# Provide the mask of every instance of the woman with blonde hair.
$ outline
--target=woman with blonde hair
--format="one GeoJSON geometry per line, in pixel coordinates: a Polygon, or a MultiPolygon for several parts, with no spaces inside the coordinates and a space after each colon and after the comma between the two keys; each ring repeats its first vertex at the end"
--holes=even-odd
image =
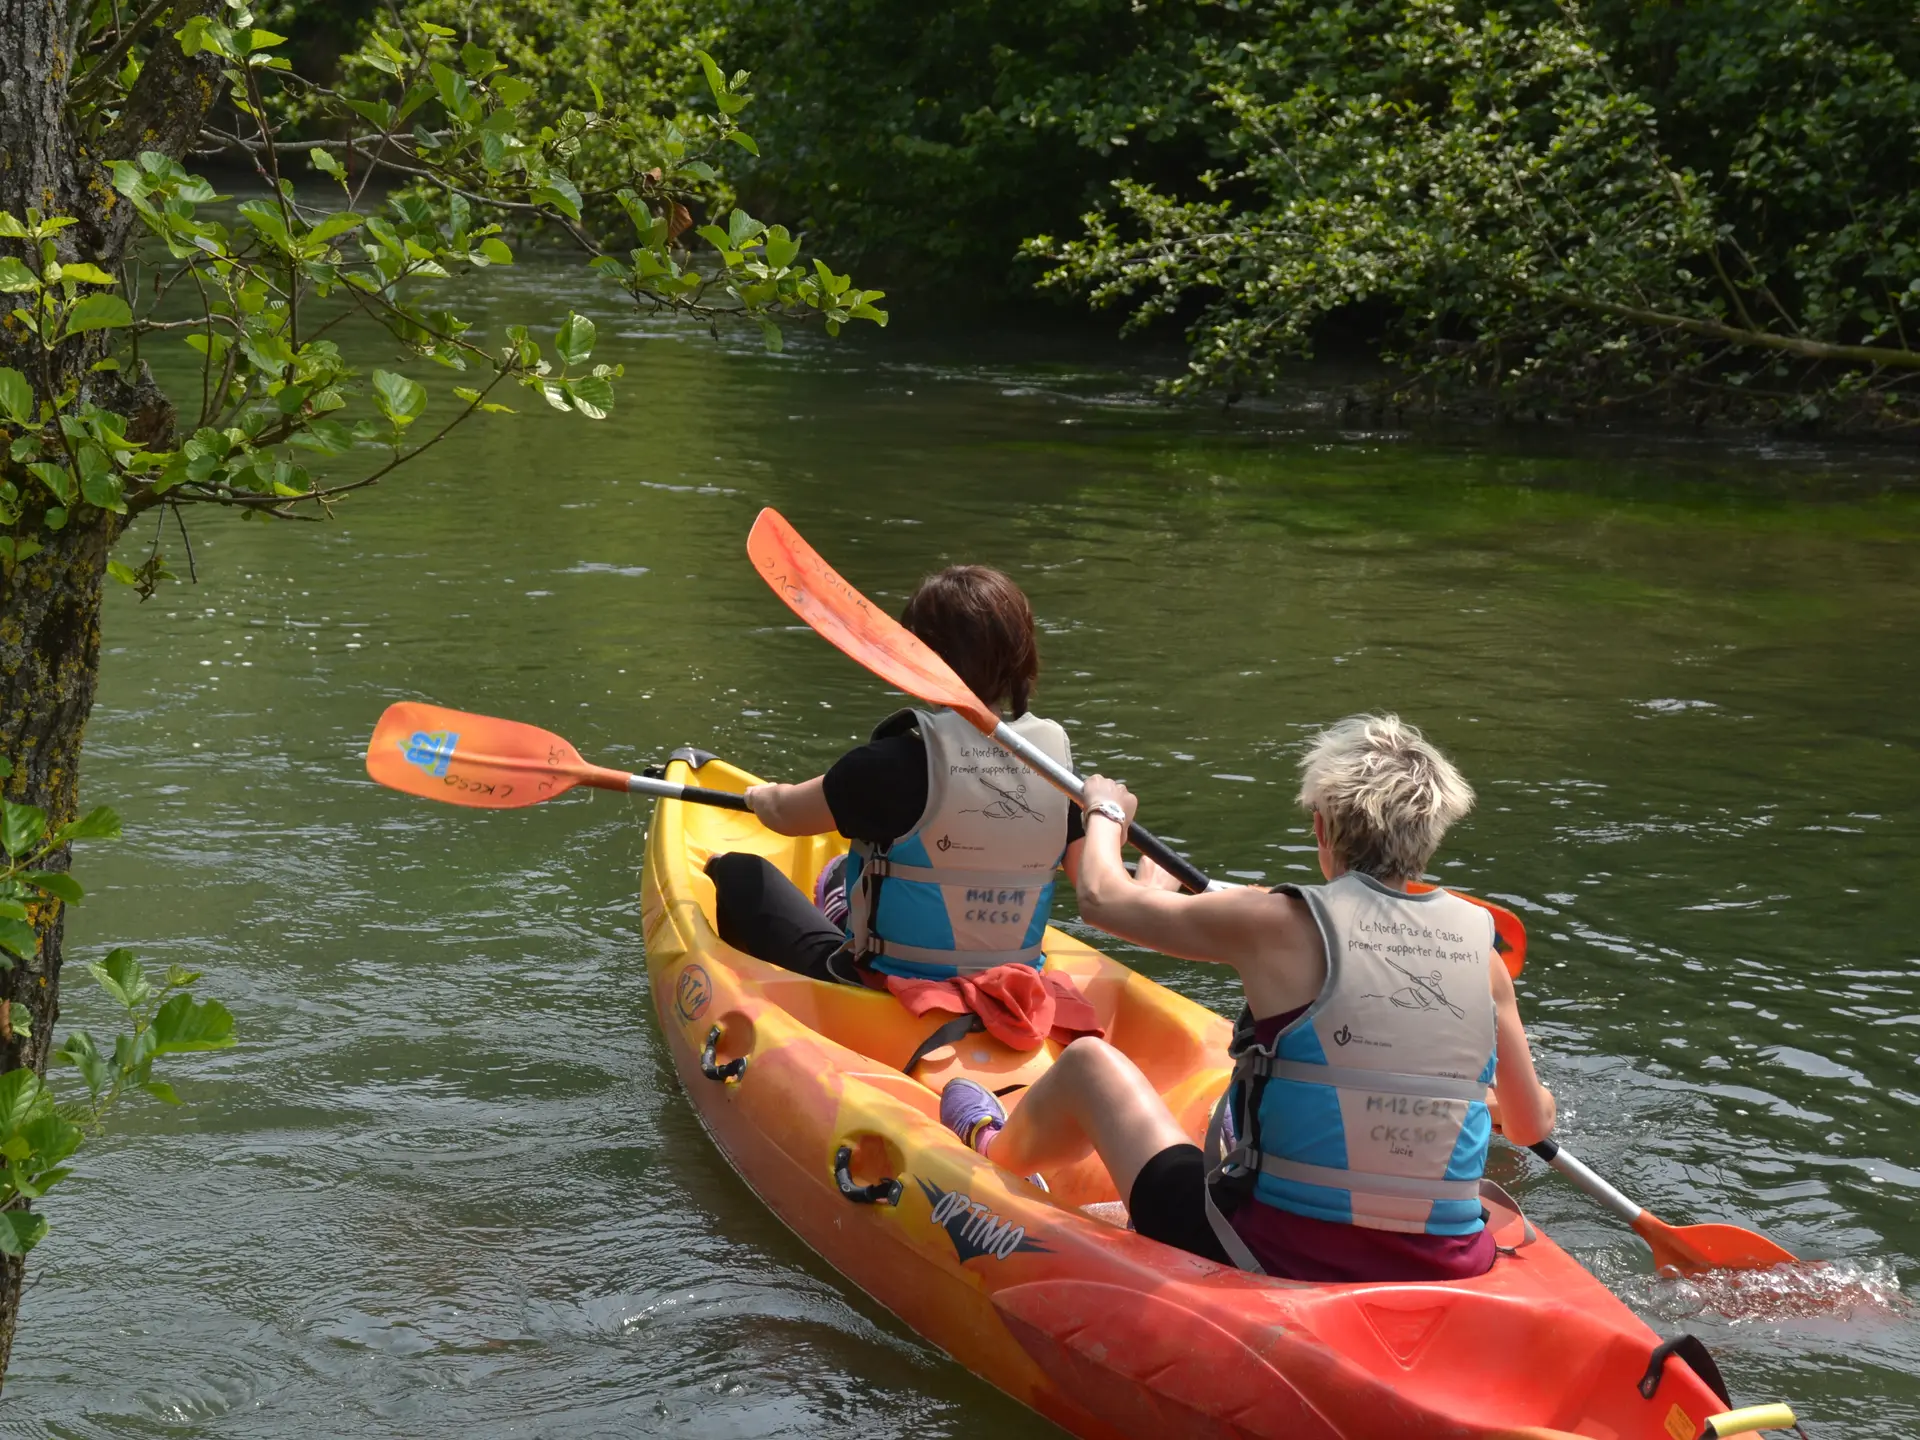
{"type": "Polygon", "coordinates": [[[1129,877],[1120,850],[1137,802],[1124,786],[1097,776],[1086,782],[1086,835],[1077,884],[1081,915],[1110,934],[1176,957],[1232,965],[1247,999],[1231,1045],[1235,1076],[1216,1110],[1204,1157],[1146,1077],[1124,1053],[1099,1039],[1076,1040],[1008,1116],[996,1097],[967,1079],[953,1080],[942,1094],[942,1120],[999,1166],[1024,1175],[1100,1155],[1141,1234],[1226,1264],[1309,1281],[1454,1279],[1486,1272],[1496,1255],[1477,1195],[1491,1134],[1488,1086],[1494,1087],[1505,1133],[1522,1145],[1546,1137],[1554,1122],[1554,1099],[1537,1078],[1510,976],[1494,950],[1491,917],[1444,889],[1411,894],[1449,827],[1471,808],[1474,792],[1441,752],[1395,715],[1355,715],[1316,735],[1302,763],[1299,802],[1311,815],[1325,884],[1182,894],[1147,860],[1129,877]]]}

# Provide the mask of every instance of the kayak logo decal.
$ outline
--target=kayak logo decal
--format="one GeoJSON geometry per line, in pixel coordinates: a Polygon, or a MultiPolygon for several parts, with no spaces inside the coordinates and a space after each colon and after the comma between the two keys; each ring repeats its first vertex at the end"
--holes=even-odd
{"type": "Polygon", "coordinates": [[[692,1024],[704,1016],[711,1002],[713,987],[710,977],[703,967],[697,963],[688,965],[681,973],[675,985],[675,1008],[683,1023],[692,1024]]]}
{"type": "Polygon", "coordinates": [[[406,741],[401,743],[400,747],[406,760],[436,778],[444,778],[459,738],[458,732],[431,732],[417,731],[406,741]]]}
{"type": "Polygon", "coordinates": [[[946,1191],[923,1178],[913,1177],[930,1204],[932,1222],[944,1229],[953,1243],[960,1263],[985,1256],[1004,1261],[1015,1253],[1050,1253],[1049,1246],[1028,1236],[1022,1226],[1009,1222],[963,1192],[946,1191]]]}

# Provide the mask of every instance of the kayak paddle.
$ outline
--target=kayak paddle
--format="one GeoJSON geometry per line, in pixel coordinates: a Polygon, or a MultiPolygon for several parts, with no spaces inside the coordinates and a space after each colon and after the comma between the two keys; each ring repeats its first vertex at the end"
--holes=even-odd
{"type": "Polygon", "coordinates": [[[569,741],[536,726],[414,702],[400,702],[387,707],[369,743],[365,764],[371,777],[384,785],[417,796],[475,808],[520,808],[554,798],[579,785],[686,801],[742,811],[749,810],[743,795],[600,767],[585,762],[569,741]]]}
{"type": "Polygon", "coordinates": [[[1608,1210],[1620,1217],[1650,1246],[1657,1268],[1692,1275],[1716,1269],[1762,1270],[1797,1261],[1796,1256],[1757,1233],[1733,1225],[1716,1223],[1676,1226],[1665,1223],[1620,1192],[1551,1138],[1527,1147],[1608,1210]]]}
{"type": "MultiPolygon", "coordinates": [[[[747,553],[764,580],[801,619],[828,641],[887,683],[925,702],[955,711],[1076,801],[1084,800],[1082,779],[1014,731],[925,642],[875,605],[828,565],[781,514],[770,507],[759,512],[748,538],[747,553]]],[[[1128,841],[1174,876],[1191,892],[1205,891],[1215,882],[1136,821],[1129,828],[1128,841]]],[[[1516,977],[1524,960],[1524,928],[1512,911],[1470,895],[1461,896],[1493,914],[1504,960],[1516,977]]]]}

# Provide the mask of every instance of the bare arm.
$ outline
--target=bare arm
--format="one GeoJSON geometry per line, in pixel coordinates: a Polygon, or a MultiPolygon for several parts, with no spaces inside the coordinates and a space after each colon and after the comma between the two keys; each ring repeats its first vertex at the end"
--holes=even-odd
{"type": "Polygon", "coordinates": [[[1497,1012],[1497,1064],[1495,1080],[1498,1119],[1504,1134],[1517,1145],[1531,1145],[1549,1136],[1558,1113],[1555,1099],[1538,1078],[1520,1014],[1512,978],[1498,953],[1490,954],[1490,981],[1497,1012]]]}
{"type": "Polygon", "coordinates": [[[779,834],[790,836],[803,836],[833,833],[838,827],[824,795],[824,776],[797,784],[774,783],[751,786],[744,792],[750,808],[763,825],[779,834]]]}
{"type": "Polygon", "coordinates": [[[1084,839],[1078,839],[1071,842],[1067,847],[1062,858],[1061,865],[1069,880],[1078,887],[1081,859],[1085,843],[1084,839]]]}
{"type": "MultiPolygon", "coordinates": [[[[1165,888],[1157,870],[1143,861],[1143,881],[1127,874],[1122,858],[1123,827],[1091,809],[1087,810],[1086,835],[1075,881],[1082,917],[1108,933],[1162,953],[1184,959],[1240,965],[1258,956],[1272,927],[1271,898],[1263,891],[1238,888],[1192,895],[1165,888]]],[[[1136,802],[1125,788],[1095,775],[1087,781],[1088,800],[1115,799],[1131,819],[1136,802]]]]}

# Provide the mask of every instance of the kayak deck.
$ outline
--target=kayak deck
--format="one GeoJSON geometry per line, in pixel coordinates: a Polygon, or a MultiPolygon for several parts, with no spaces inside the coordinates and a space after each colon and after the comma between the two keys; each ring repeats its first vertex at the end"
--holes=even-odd
{"type": "MultiPolygon", "coordinates": [[[[1052,1061],[1056,1045],[1023,1055],[982,1034],[934,1052],[911,1078],[899,1069],[938,1021],[910,1015],[888,993],[816,982],[734,952],[714,934],[706,859],[729,850],[758,852],[804,889],[843,843],[836,837],[781,838],[742,813],[661,800],[649,834],[642,888],[647,961],[657,1015],[689,1097],[716,1144],[769,1208],[842,1274],[968,1368],[1077,1435],[1104,1437],[1592,1436],[1596,1440],[1692,1440],[1725,1404],[1683,1361],[1669,1361],[1646,1397],[1639,1388],[1660,1338],[1571,1257],[1506,1206],[1490,1201],[1496,1240],[1509,1249],[1486,1275],[1462,1282],[1320,1285],[1243,1274],[1145,1239],[1111,1222],[1120,1198],[1097,1158],[1045,1175],[1048,1192],[993,1166],[938,1124],[938,1089],[961,1073],[995,1089],[1031,1083],[1052,1061]]],[[[1196,1142],[1227,1076],[1228,1022],[1056,929],[1047,932],[1048,966],[1073,976],[1117,1046],[1141,1065],[1196,1142]]],[[[737,793],[754,778],[722,762],[676,763],[670,777],[737,793]]]]}

